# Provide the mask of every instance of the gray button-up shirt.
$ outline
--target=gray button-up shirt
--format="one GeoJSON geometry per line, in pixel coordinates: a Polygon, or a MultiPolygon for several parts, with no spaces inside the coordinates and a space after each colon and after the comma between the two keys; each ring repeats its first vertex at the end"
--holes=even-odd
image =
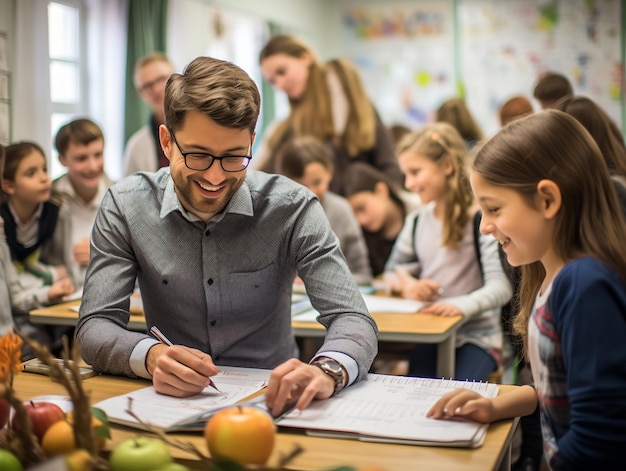
{"type": "Polygon", "coordinates": [[[216,364],[264,368],[273,368],[298,353],[291,326],[291,290],[296,273],[302,278],[313,305],[320,313],[319,321],[327,328],[327,336],[319,352],[339,352],[356,363],[352,369],[347,365],[352,382],[366,374],[377,352],[377,329],[353,280],[321,205],[310,191],[284,177],[249,170],[244,183],[234,195],[224,211],[206,223],[185,211],[178,200],[168,167],[153,173],[137,173],[111,187],[104,198],[94,225],[91,242],[91,259],[87,273],[76,336],[80,342],[84,359],[98,371],[129,376],[149,377],[144,365],[147,351],[156,341],[145,333],[127,331],[129,300],[137,278],[142,295],[147,325],[157,325],[173,343],[196,348],[211,354],[216,364]]]}

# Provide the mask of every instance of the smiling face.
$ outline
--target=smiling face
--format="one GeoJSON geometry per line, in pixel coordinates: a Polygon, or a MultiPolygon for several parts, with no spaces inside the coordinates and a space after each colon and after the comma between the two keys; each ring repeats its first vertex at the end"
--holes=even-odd
{"type": "Polygon", "coordinates": [[[509,262],[513,267],[532,263],[540,260],[545,262],[546,257],[550,255],[552,251],[551,247],[553,224],[546,216],[541,199],[538,194],[532,204],[518,192],[507,187],[494,185],[486,181],[481,175],[474,171],[470,177],[472,188],[483,214],[480,229],[483,234],[491,234],[500,242],[509,262]]]}
{"type": "Polygon", "coordinates": [[[164,99],[167,80],[174,71],[172,66],[168,63],[161,61],[155,60],[139,68],[136,72],[134,79],[136,88],[138,91],[139,95],[161,122],[164,122],[164,99]]]}
{"type": "MultiPolygon", "coordinates": [[[[186,166],[184,158],[164,125],[160,127],[160,141],[170,162],[170,169],[176,192],[184,208],[206,222],[212,217],[223,210],[234,194],[242,185],[246,175],[246,170],[235,172],[225,172],[218,161],[214,161],[208,170],[201,171],[191,170],[186,166]]],[[[175,132],[176,141],[183,152],[205,152],[219,157],[226,155],[249,155],[254,138],[247,129],[230,128],[221,126],[200,112],[194,110],[186,112],[182,125],[175,132]]]]}
{"type": "Polygon", "coordinates": [[[302,57],[296,57],[282,53],[278,53],[264,58],[261,62],[261,68],[264,78],[275,87],[286,93],[290,99],[297,100],[303,97],[306,90],[309,74],[309,68],[312,63],[312,59],[310,55],[305,53],[302,57]]]}
{"type": "Polygon", "coordinates": [[[13,201],[22,205],[35,206],[46,201],[50,198],[51,186],[51,181],[47,169],[47,163],[45,158],[39,151],[32,151],[19,162],[13,180],[4,179],[3,188],[13,201]]]}
{"type": "Polygon", "coordinates": [[[418,194],[424,204],[434,201],[439,202],[444,198],[448,187],[447,183],[447,179],[453,170],[447,157],[438,163],[411,150],[407,150],[399,155],[398,161],[401,170],[405,176],[405,187],[412,192],[418,194]]]}
{"type": "Polygon", "coordinates": [[[63,155],[59,155],[59,159],[62,164],[67,167],[68,175],[71,183],[77,193],[82,197],[86,199],[93,197],[96,193],[101,179],[104,172],[104,143],[103,139],[97,139],[87,144],[81,144],[72,140],[63,155]]]}

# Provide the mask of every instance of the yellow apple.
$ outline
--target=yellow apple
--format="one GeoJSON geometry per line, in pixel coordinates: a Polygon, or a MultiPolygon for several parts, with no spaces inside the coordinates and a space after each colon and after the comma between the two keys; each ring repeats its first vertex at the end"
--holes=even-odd
{"type": "Polygon", "coordinates": [[[269,414],[258,408],[250,406],[235,406],[221,410],[213,415],[204,428],[204,434],[211,456],[215,459],[230,459],[240,464],[264,464],[270,456],[274,446],[276,430],[273,420],[269,414]]]}

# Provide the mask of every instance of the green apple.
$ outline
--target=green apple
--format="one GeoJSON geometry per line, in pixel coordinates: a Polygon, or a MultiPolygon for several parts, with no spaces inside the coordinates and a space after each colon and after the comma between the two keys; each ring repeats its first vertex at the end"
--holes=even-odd
{"type": "Polygon", "coordinates": [[[146,437],[138,437],[136,438],[128,439],[115,446],[110,456],[110,467],[111,471],[152,471],[168,463],[172,463],[172,458],[166,444],[160,440],[146,437]]]}
{"type": "Polygon", "coordinates": [[[5,449],[0,449],[0,470],[7,471],[22,471],[23,467],[15,455],[9,451],[5,449]]]}

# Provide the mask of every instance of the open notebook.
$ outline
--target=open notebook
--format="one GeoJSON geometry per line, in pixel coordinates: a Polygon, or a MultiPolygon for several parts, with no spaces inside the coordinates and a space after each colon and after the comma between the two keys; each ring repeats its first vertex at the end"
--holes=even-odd
{"type": "Polygon", "coordinates": [[[316,401],[300,413],[288,414],[277,424],[282,427],[303,429],[310,435],[327,437],[357,439],[363,441],[440,446],[477,447],[483,444],[488,425],[462,419],[440,420],[426,418],[426,412],[441,395],[460,387],[471,388],[486,397],[496,397],[499,391],[496,384],[370,374],[366,379],[342,391],[335,397],[322,401],[316,401]]]}
{"type": "Polygon", "coordinates": [[[132,398],[132,411],[144,421],[167,432],[180,431],[201,431],[209,418],[217,411],[223,408],[228,407],[243,400],[265,388],[272,370],[230,367],[221,366],[218,374],[213,378],[221,393],[210,387],[205,388],[204,392],[185,398],[177,398],[160,394],[151,386],[102,401],[93,405],[105,411],[110,422],[137,428],[143,428],[141,424],[126,412],[129,404],[129,398],[132,398]]]}

